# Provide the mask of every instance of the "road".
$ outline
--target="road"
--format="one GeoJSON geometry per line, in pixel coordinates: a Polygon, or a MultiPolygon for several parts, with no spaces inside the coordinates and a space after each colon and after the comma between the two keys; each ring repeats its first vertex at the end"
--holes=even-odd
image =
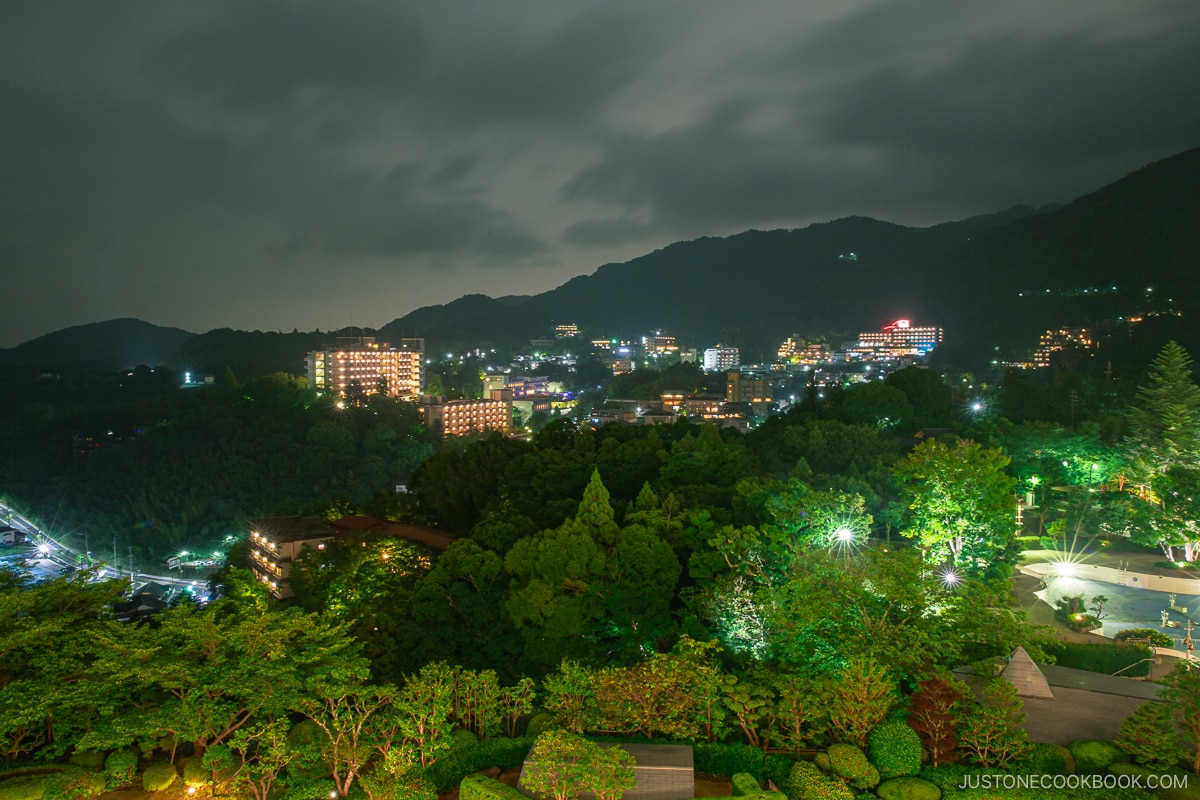
{"type": "MultiPolygon", "coordinates": [[[[61,570],[77,568],[85,559],[83,554],[69,547],[48,534],[40,527],[0,500],[0,519],[7,520],[7,524],[25,533],[29,546],[0,547],[0,560],[10,560],[23,559],[36,578],[53,578],[63,574],[61,570]]],[[[153,582],[178,590],[198,591],[206,595],[207,585],[203,579],[188,579],[167,575],[159,575],[141,572],[120,571],[109,566],[105,562],[93,559],[93,563],[98,569],[98,579],[129,579],[134,587],[153,582]]]]}

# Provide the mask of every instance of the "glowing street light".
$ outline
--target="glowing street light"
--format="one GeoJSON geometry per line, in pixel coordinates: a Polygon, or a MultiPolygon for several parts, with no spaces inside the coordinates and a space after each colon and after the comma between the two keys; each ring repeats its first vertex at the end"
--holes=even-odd
{"type": "Polygon", "coordinates": [[[853,541],[854,537],[854,532],[850,529],[846,527],[841,527],[835,531],[836,538],[841,542],[847,544],[853,541]]]}

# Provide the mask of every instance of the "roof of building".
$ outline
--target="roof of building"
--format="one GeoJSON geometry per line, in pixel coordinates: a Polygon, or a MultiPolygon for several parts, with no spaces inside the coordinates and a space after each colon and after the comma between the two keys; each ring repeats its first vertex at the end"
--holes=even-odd
{"type": "Polygon", "coordinates": [[[1050,688],[1045,676],[1023,648],[1019,646],[1014,652],[1007,667],[1003,671],[1002,676],[1016,687],[1018,695],[1024,697],[1033,697],[1054,700],[1054,695],[1050,688]]]}
{"type": "Polygon", "coordinates": [[[279,543],[329,537],[337,533],[329,522],[319,517],[292,515],[254,519],[250,520],[251,528],[260,532],[271,540],[279,543]]]}

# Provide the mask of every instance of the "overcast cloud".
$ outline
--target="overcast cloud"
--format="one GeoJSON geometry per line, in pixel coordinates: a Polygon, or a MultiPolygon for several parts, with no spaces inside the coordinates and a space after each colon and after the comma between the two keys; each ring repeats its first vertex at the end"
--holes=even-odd
{"type": "Polygon", "coordinates": [[[1200,4],[1193,2],[918,1],[730,2],[285,2],[51,2],[7,3],[0,32],[0,153],[0,254],[5,298],[0,348],[70,325],[128,316],[200,332],[217,327],[280,330],[382,325],[414,308],[471,293],[529,294],[677,240],[757,228],[795,227],[856,213],[921,226],[1027,203],[1069,201],[1146,164],[1200,144],[1200,4]]]}

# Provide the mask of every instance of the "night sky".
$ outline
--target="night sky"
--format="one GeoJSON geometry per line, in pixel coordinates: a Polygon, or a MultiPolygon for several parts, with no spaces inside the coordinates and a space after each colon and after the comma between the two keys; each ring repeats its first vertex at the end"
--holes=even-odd
{"type": "Polygon", "coordinates": [[[471,293],[529,294],[680,240],[757,228],[794,227],[854,214],[920,226],[1027,203],[1067,202],[1154,160],[1200,145],[1200,2],[910,1],[752,2],[422,2],[59,2],[10,0],[0,18],[0,263],[3,267],[0,348],[72,325],[127,316],[199,332],[218,327],[287,331],[382,325],[414,308],[471,293]]]}

